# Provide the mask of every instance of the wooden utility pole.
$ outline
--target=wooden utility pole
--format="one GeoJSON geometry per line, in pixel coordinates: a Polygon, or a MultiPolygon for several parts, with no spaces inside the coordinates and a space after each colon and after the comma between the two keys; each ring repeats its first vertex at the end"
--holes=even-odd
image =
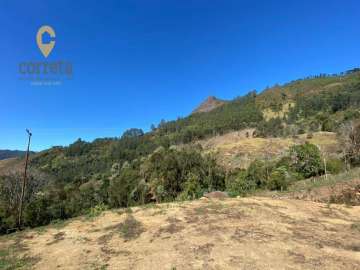
{"type": "Polygon", "coordinates": [[[29,157],[30,143],[32,134],[27,128],[26,131],[28,135],[28,142],[26,156],[25,160],[24,173],[23,181],[22,186],[20,202],[19,211],[18,222],[18,226],[20,230],[22,222],[23,203],[25,192],[27,177],[27,173],[28,161],[29,157]]]}

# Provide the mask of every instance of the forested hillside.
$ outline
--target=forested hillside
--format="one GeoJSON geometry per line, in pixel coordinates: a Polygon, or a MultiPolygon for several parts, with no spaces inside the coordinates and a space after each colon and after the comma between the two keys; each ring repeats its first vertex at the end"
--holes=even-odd
{"type": "Polygon", "coordinates": [[[14,150],[0,150],[0,160],[11,158],[24,156],[25,154],[25,152],[24,151],[14,150]]]}
{"type": "MultiPolygon", "coordinates": [[[[278,85],[267,89],[259,94],[253,91],[215,108],[208,112],[197,112],[183,118],[168,122],[162,121],[147,134],[139,129],[130,129],[118,138],[105,138],[87,142],[80,139],[67,147],[55,147],[33,155],[30,164],[30,175],[27,188],[24,219],[26,226],[35,226],[47,224],[53,220],[67,218],[111,207],[125,207],[153,202],[193,199],[213,190],[226,190],[232,195],[244,195],[257,189],[284,190],[294,181],[324,174],[326,169],[332,173],[337,173],[351,166],[357,166],[359,161],[360,128],[357,121],[360,117],[360,72],[358,68],[338,75],[320,75],[291,82],[282,86],[278,85]],[[295,137],[305,133],[310,137],[313,132],[324,131],[337,132],[342,145],[343,153],[337,153],[339,157],[324,161],[321,152],[316,145],[309,143],[291,146],[286,156],[273,160],[255,160],[247,169],[229,170],[218,164],[216,155],[205,152],[195,143],[199,140],[247,128],[253,128],[255,132],[246,136],[255,137],[295,137]]],[[[15,170],[0,177],[0,232],[5,233],[16,227],[21,174],[15,170]]]]}

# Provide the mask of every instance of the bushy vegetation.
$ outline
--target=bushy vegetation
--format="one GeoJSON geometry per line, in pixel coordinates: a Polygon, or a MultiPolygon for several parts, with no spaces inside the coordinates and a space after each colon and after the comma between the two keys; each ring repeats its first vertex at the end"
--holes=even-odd
{"type": "Polygon", "coordinates": [[[290,162],[289,167],[293,169],[296,173],[300,174],[305,178],[312,177],[321,174],[323,170],[321,162],[320,153],[319,149],[315,145],[308,143],[304,143],[306,144],[292,146],[290,149],[290,162]]]}
{"type": "MultiPolygon", "coordinates": [[[[161,202],[177,200],[194,199],[200,197],[205,192],[225,189],[225,172],[211,155],[202,155],[200,149],[186,147],[182,149],[160,147],[148,156],[121,163],[114,163],[107,173],[92,175],[90,179],[78,178],[71,182],[58,179],[50,181],[43,181],[42,187],[34,186],[37,181],[31,177],[29,178],[24,215],[25,226],[33,227],[48,224],[53,220],[64,219],[86,213],[90,217],[96,216],[108,207],[125,207],[154,202],[161,202]]],[[[0,179],[1,194],[0,199],[0,232],[4,233],[16,227],[19,203],[18,199],[14,201],[11,199],[18,198],[20,191],[21,175],[7,175],[0,179]]],[[[83,151],[79,147],[78,151],[83,151]]]]}
{"type": "Polygon", "coordinates": [[[320,175],[324,173],[323,166],[321,162],[320,153],[319,149],[315,145],[308,143],[300,145],[296,145],[290,148],[288,155],[277,161],[266,162],[258,160],[253,161],[250,165],[247,170],[242,170],[232,174],[226,182],[228,191],[233,195],[243,195],[257,189],[282,190],[286,190],[291,182],[311,177],[320,175]]]}
{"type": "MultiPolygon", "coordinates": [[[[323,169],[318,148],[314,145],[308,143],[294,146],[289,151],[288,155],[277,161],[270,161],[266,162],[257,160],[251,163],[247,170],[243,170],[227,173],[222,167],[217,164],[215,157],[209,154],[203,154],[200,147],[164,147],[160,146],[150,154],[134,160],[114,163],[106,173],[90,175],[88,180],[84,177],[71,182],[58,179],[46,180],[47,175],[42,175],[45,180],[39,182],[32,177],[29,178],[24,215],[24,222],[26,226],[33,227],[48,224],[53,220],[59,220],[83,214],[92,217],[98,216],[101,212],[109,207],[125,207],[156,202],[167,202],[177,200],[189,200],[201,197],[204,193],[216,190],[228,191],[232,195],[245,195],[258,189],[285,190],[292,181],[322,174],[323,169]]],[[[10,200],[19,196],[21,175],[8,175],[1,178],[0,185],[4,194],[10,195],[0,197],[0,228],[3,233],[16,226],[19,202],[10,200]],[[13,187],[7,185],[16,183],[13,187]]],[[[337,162],[332,161],[328,164],[337,162]]]]}

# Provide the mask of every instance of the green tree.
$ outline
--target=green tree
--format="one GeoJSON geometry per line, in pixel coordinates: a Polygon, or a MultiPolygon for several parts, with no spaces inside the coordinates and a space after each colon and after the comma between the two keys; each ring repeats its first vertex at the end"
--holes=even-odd
{"type": "Polygon", "coordinates": [[[109,199],[111,207],[127,207],[135,203],[132,195],[134,191],[138,186],[138,185],[141,180],[139,176],[138,171],[130,166],[123,166],[119,172],[111,176],[108,190],[109,194],[109,199]]]}
{"type": "Polygon", "coordinates": [[[316,145],[308,143],[300,145],[295,145],[290,148],[290,155],[292,163],[291,165],[293,169],[297,172],[301,174],[306,178],[318,175],[322,172],[322,165],[321,160],[320,151],[316,145]]]}
{"type": "Polygon", "coordinates": [[[286,190],[288,186],[289,183],[287,175],[288,174],[287,170],[285,166],[281,166],[272,170],[269,181],[267,183],[267,188],[271,190],[286,190]]]}
{"type": "Polygon", "coordinates": [[[253,183],[258,187],[265,187],[268,179],[268,168],[266,167],[264,162],[259,160],[256,160],[252,162],[247,170],[246,180],[249,182],[253,183]]]}
{"type": "Polygon", "coordinates": [[[243,196],[257,188],[257,184],[253,180],[253,178],[251,178],[247,177],[247,173],[246,170],[243,170],[239,172],[234,176],[228,178],[226,185],[226,189],[231,196],[236,196],[238,195],[243,196]]]}
{"type": "Polygon", "coordinates": [[[122,134],[121,138],[130,138],[142,136],[144,135],[144,133],[142,129],[134,128],[132,128],[127,130],[122,134]]]}

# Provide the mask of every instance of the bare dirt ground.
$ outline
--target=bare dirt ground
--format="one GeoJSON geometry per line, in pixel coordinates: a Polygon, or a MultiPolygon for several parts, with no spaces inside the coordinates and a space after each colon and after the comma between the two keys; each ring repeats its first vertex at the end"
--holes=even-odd
{"type": "Polygon", "coordinates": [[[326,204],[299,200],[253,197],[247,198],[216,200],[202,199],[194,202],[151,205],[129,209],[122,209],[104,212],[99,216],[91,219],[83,217],[71,220],[65,223],[22,232],[0,238],[0,254],[9,254],[18,261],[24,262],[25,267],[36,269],[164,269],[172,270],[181,269],[360,269],[360,206],[348,207],[341,205],[326,204]]]}
{"type": "Polygon", "coordinates": [[[251,136],[255,129],[246,129],[241,131],[232,132],[219,136],[213,137],[209,139],[198,141],[207,152],[213,152],[217,153],[221,164],[229,168],[247,168],[253,160],[258,158],[263,159],[271,159],[280,157],[286,154],[289,148],[293,145],[308,142],[312,143],[320,147],[322,153],[326,156],[339,152],[339,143],[336,136],[336,133],[330,132],[316,132],[309,136],[307,134],[303,134],[295,138],[256,138],[251,136]],[[250,133],[249,137],[245,136],[250,133]]]}

